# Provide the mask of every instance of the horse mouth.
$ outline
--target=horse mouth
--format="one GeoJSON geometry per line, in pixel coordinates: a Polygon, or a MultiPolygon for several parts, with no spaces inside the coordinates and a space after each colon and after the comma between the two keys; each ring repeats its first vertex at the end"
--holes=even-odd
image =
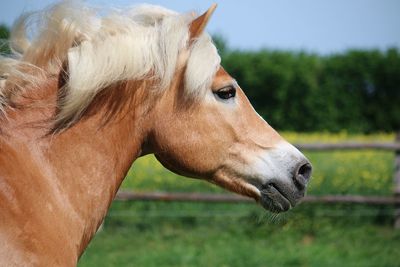
{"type": "Polygon", "coordinates": [[[262,206],[269,211],[277,213],[286,211],[290,209],[295,206],[299,199],[292,194],[288,192],[283,188],[274,183],[269,183],[264,185],[259,189],[261,195],[259,201],[262,206]]]}
{"type": "Polygon", "coordinates": [[[305,188],[300,189],[294,184],[288,184],[275,179],[271,179],[266,183],[261,183],[259,178],[258,180],[253,179],[249,181],[245,181],[237,179],[230,179],[224,175],[219,175],[209,181],[214,183],[231,191],[254,199],[265,209],[277,213],[286,211],[294,207],[305,194],[305,188]]]}

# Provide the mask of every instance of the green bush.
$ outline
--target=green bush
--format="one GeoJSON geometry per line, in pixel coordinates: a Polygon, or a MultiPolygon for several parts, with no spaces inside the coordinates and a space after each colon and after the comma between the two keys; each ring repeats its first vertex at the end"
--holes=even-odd
{"type": "Polygon", "coordinates": [[[10,35],[10,33],[7,26],[3,25],[0,24],[0,55],[2,54],[6,54],[10,53],[10,52],[7,41],[9,39],[10,35]]]}
{"type": "Polygon", "coordinates": [[[267,50],[255,51],[228,51],[224,45],[223,65],[227,70],[239,83],[257,110],[271,125],[280,130],[286,130],[306,132],[319,131],[328,131],[337,132],[344,129],[353,132],[395,131],[400,129],[400,56],[397,49],[390,49],[384,52],[375,50],[367,51],[348,51],[344,53],[324,56],[299,52],[271,51],[267,50]]]}

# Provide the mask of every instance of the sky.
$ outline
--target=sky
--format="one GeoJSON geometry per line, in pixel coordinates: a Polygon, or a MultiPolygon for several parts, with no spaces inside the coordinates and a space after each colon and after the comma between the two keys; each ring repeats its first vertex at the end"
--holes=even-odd
{"type": "MultiPolygon", "coordinates": [[[[200,1],[188,0],[146,0],[142,1],[128,0],[116,0],[112,1],[100,0],[87,0],[90,5],[112,7],[123,7],[145,2],[151,4],[160,5],[181,12],[196,11],[200,13],[204,12],[212,3],[216,2],[218,7],[207,27],[207,31],[212,34],[220,34],[226,39],[230,48],[239,49],[257,49],[264,48],[298,50],[323,54],[339,53],[349,49],[379,49],[384,50],[390,47],[400,48],[400,0],[245,0],[204,0],[200,1]]],[[[57,1],[51,0],[0,0],[0,22],[9,25],[23,12],[41,9],[57,1]]]]}

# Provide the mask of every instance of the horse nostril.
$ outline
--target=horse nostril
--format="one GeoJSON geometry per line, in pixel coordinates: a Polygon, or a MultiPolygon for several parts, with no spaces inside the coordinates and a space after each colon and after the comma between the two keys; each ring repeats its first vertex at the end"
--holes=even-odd
{"type": "Polygon", "coordinates": [[[312,171],[312,167],[310,163],[305,163],[307,164],[304,164],[300,167],[298,171],[298,175],[302,175],[307,182],[310,179],[312,171]]]}
{"type": "Polygon", "coordinates": [[[300,189],[304,189],[308,182],[311,176],[312,171],[312,167],[310,163],[307,162],[307,163],[300,165],[300,166],[297,170],[294,176],[294,180],[296,184],[300,189]]]}

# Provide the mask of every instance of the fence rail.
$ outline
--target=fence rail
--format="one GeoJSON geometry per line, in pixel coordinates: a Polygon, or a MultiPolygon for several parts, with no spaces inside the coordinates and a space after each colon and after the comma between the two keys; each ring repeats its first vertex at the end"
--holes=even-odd
{"type": "MultiPolygon", "coordinates": [[[[152,201],[175,202],[203,202],[226,203],[254,203],[254,200],[249,198],[231,194],[187,193],[152,192],[143,192],[119,191],[116,196],[115,200],[126,201],[152,201]]],[[[307,203],[351,203],[358,204],[381,205],[400,205],[400,197],[369,196],[351,195],[326,195],[324,196],[305,196],[302,201],[307,203]]]]}
{"type": "Polygon", "coordinates": [[[344,150],[369,150],[371,149],[376,150],[381,150],[400,151],[400,143],[395,142],[379,143],[371,143],[351,142],[347,142],[343,143],[321,143],[299,144],[294,145],[299,149],[303,150],[318,151],[344,150]]]}

